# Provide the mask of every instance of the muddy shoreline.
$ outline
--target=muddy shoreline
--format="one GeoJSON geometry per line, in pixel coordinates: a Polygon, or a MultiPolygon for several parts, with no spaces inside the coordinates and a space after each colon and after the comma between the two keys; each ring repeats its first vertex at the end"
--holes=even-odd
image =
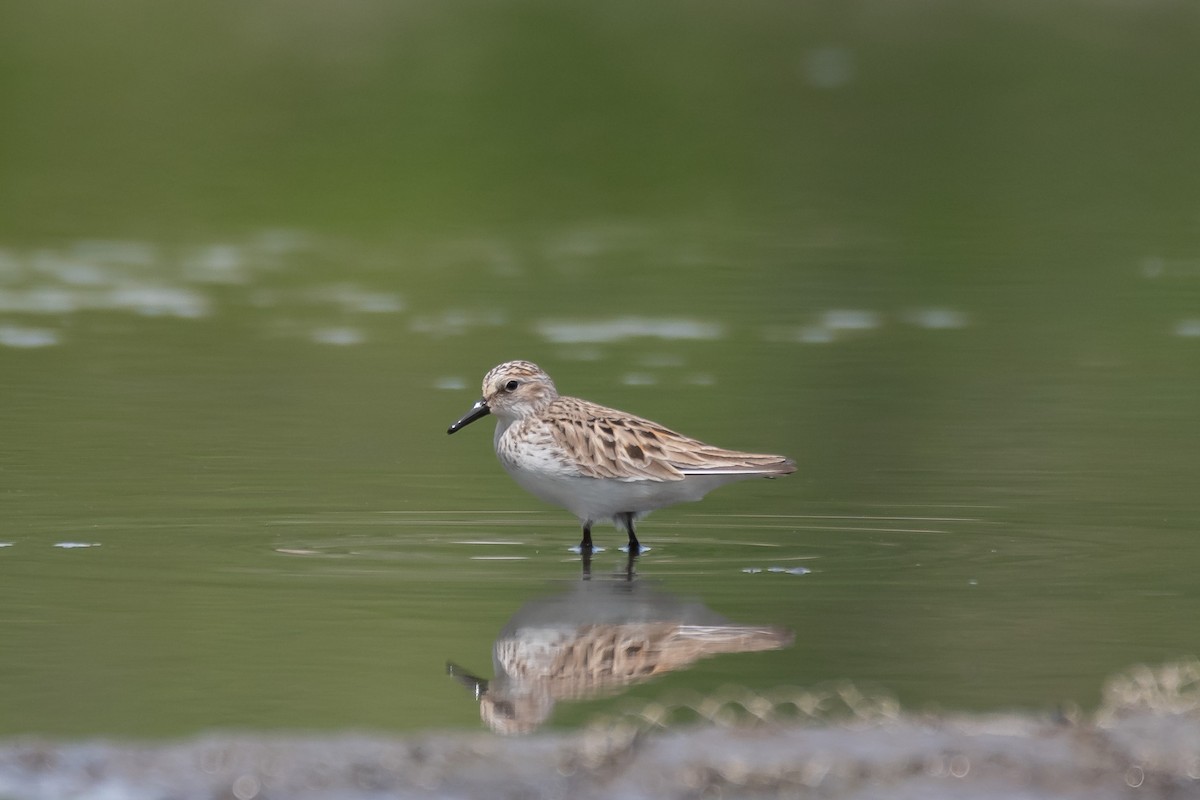
{"type": "Polygon", "coordinates": [[[10,800],[189,800],[275,798],[556,798],[822,797],[827,798],[1052,798],[1056,800],[1103,800],[1129,797],[1175,799],[1200,797],[1200,720],[1196,715],[1144,712],[1101,723],[1009,715],[980,717],[907,716],[867,724],[728,727],[710,724],[661,732],[621,723],[565,735],[549,733],[511,740],[484,733],[398,737],[354,734],[323,736],[208,735],[167,743],[69,742],[23,739],[0,742],[0,797],[10,800]]]}
{"type": "Polygon", "coordinates": [[[719,798],[821,797],[836,800],[951,800],[1125,800],[1189,800],[1200,797],[1200,661],[1188,660],[1155,668],[1137,667],[1106,682],[1103,705],[1093,713],[1064,710],[1040,714],[919,714],[902,711],[890,696],[865,693],[850,684],[767,695],[744,693],[691,699],[675,704],[653,703],[568,733],[550,731],[506,738],[485,732],[398,735],[350,733],[331,735],[212,733],[166,742],[64,741],[29,737],[0,740],[0,800],[378,800],[384,798],[554,798],[657,800],[719,798]]]}

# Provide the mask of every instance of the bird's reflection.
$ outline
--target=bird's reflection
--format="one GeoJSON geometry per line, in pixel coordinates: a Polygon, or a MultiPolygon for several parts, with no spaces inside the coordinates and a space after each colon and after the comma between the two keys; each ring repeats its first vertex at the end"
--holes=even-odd
{"type": "Polygon", "coordinates": [[[685,599],[629,578],[584,580],[563,593],[531,601],[520,608],[502,629],[492,648],[495,678],[488,682],[449,662],[447,671],[475,694],[483,721],[499,734],[525,734],[547,722],[557,701],[586,699],[615,694],[623,688],[686,667],[707,656],[779,649],[792,643],[792,632],[784,628],[735,624],[693,599],[685,599]]]}

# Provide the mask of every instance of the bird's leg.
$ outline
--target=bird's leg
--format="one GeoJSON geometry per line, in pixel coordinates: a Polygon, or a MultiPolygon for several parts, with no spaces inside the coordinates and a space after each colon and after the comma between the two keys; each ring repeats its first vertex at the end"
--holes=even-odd
{"type": "Polygon", "coordinates": [[[581,548],[581,579],[584,581],[591,581],[592,550],[581,548]]]}
{"type": "Polygon", "coordinates": [[[590,554],[593,549],[593,545],[591,537],[591,520],[584,521],[583,530],[583,537],[580,546],[581,553],[585,553],[590,554]]]}
{"type": "Polygon", "coordinates": [[[634,523],[634,512],[622,512],[617,515],[617,519],[624,525],[628,534],[628,548],[630,556],[635,556],[640,552],[641,546],[635,534],[634,523]]]}

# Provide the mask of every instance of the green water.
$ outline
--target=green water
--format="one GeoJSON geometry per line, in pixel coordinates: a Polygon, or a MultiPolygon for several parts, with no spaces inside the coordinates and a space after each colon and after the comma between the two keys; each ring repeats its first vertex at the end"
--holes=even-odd
{"type": "MultiPolygon", "coordinates": [[[[1200,553],[1200,112],[1194,100],[1195,11],[1189,4],[1026,3],[638,4],[483,3],[211,4],[193,8],[122,2],[12,5],[0,13],[0,75],[7,121],[0,128],[0,674],[0,734],[167,736],[211,729],[403,730],[479,727],[476,702],[444,672],[447,659],[490,676],[492,641],[526,601],[565,592],[580,576],[577,522],[523,494],[495,464],[487,421],[448,438],[444,429],[470,406],[486,369],[511,357],[537,360],[566,392],[630,410],[722,446],[790,454],[800,471],[784,479],[740,484],[645,519],[637,578],[742,623],[791,627],[796,643],[781,651],[715,656],[614,697],[559,704],[553,724],[573,725],[634,698],[735,685],[761,689],[845,679],[887,688],[910,708],[1009,709],[1096,702],[1102,678],[1129,665],[1197,654],[1200,553]]],[[[620,534],[598,528],[595,578],[623,572],[620,534]]]]}

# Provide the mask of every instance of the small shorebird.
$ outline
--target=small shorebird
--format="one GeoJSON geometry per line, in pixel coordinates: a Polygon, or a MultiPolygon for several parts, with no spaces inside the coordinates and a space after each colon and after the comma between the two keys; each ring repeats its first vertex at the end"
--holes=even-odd
{"type": "Polygon", "coordinates": [[[502,466],[523,488],[544,501],[567,509],[583,523],[582,553],[592,551],[591,525],[598,520],[610,520],[628,533],[629,553],[634,556],[640,549],[633,522],[653,510],[681,502],[696,501],[720,485],[755,477],[769,477],[795,472],[795,462],[783,456],[725,450],[677,433],[651,421],[580,399],[560,395],[548,374],[529,361],[510,361],[492,368],[483,379],[482,396],[464,416],[449,427],[449,435],[490,413],[498,418],[493,444],[502,466]]]}

